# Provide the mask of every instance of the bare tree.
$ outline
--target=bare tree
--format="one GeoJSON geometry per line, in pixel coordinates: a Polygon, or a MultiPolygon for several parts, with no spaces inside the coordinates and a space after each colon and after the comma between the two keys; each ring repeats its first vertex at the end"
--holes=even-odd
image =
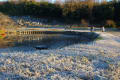
{"type": "Polygon", "coordinates": [[[62,0],[55,0],[55,3],[58,4],[62,4],[62,0]]]}

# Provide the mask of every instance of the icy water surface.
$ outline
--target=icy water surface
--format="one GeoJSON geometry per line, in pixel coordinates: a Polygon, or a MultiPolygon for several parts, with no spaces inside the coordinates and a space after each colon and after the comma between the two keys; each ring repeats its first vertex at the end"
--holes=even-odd
{"type": "Polygon", "coordinates": [[[75,44],[83,42],[88,42],[93,40],[98,37],[96,36],[98,35],[92,35],[95,33],[80,32],[82,33],[70,32],[72,33],[68,32],[69,33],[63,32],[58,32],[56,33],[51,33],[43,34],[39,34],[23,35],[7,35],[0,38],[0,48],[5,48],[14,47],[18,47],[22,46],[23,48],[23,46],[27,47],[25,46],[30,47],[34,47],[42,45],[48,46],[46,47],[50,48],[58,48],[63,47],[69,45],[75,44]],[[91,37],[88,37],[89,36],[91,37]]]}

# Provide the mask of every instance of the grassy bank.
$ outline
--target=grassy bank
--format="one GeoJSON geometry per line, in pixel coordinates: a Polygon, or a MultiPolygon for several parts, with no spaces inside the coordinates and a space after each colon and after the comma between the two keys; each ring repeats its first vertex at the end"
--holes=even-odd
{"type": "MultiPolygon", "coordinates": [[[[0,12],[0,33],[4,33],[5,31],[5,29],[15,29],[22,26],[18,25],[15,21],[12,20],[14,19],[12,19],[7,15],[3,13],[0,12]]],[[[23,27],[24,27],[24,26],[23,25],[23,27]]]]}

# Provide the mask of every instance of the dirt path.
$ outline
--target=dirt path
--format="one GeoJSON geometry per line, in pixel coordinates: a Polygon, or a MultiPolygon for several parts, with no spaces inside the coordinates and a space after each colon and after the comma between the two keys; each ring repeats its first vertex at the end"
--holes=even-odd
{"type": "Polygon", "coordinates": [[[120,37],[120,31],[115,31],[117,32],[114,31],[112,32],[107,32],[114,35],[120,37]]]}

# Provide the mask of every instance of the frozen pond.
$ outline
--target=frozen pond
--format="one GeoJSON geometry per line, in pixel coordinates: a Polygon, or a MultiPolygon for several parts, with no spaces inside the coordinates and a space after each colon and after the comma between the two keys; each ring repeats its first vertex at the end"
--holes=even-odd
{"type": "Polygon", "coordinates": [[[34,47],[38,46],[43,45],[47,46],[49,49],[58,48],[64,47],[68,45],[71,45],[83,42],[86,43],[91,41],[97,38],[99,36],[94,33],[86,32],[46,32],[48,33],[38,34],[32,34],[28,35],[30,34],[24,35],[6,35],[3,37],[1,37],[0,42],[0,48],[4,48],[15,47],[21,47],[19,46],[26,47],[34,47]]]}

